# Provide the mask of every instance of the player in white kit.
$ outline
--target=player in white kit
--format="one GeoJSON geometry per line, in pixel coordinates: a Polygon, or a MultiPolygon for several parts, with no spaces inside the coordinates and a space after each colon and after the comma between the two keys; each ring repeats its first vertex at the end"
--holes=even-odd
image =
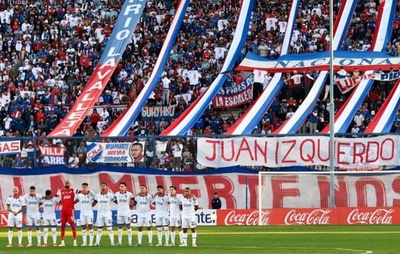
{"type": "Polygon", "coordinates": [[[152,241],[152,234],[151,223],[152,225],[151,217],[151,213],[150,206],[152,202],[152,195],[147,193],[147,187],[143,185],[139,188],[141,188],[141,192],[135,196],[135,203],[138,219],[137,223],[138,233],[138,243],[134,246],[141,246],[142,242],[143,231],[143,226],[147,227],[148,232],[148,236],[149,246],[153,246],[152,241]]]}
{"type": "Polygon", "coordinates": [[[180,246],[182,247],[186,247],[187,245],[187,232],[188,228],[191,228],[192,234],[192,245],[193,247],[197,247],[196,240],[197,236],[196,229],[196,224],[197,226],[195,212],[197,211],[198,207],[198,202],[195,196],[191,194],[191,191],[189,187],[186,187],[184,191],[184,196],[180,201],[180,209],[182,212],[182,223],[183,237],[183,241],[180,246]]]}
{"type": "Polygon", "coordinates": [[[8,213],[9,211],[8,218],[8,225],[9,229],[8,234],[8,243],[7,247],[12,247],[13,230],[15,226],[16,227],[18,231],[18,246],[20,247],[24,247],[22,244],[22,225],[23,227],[22,220],[23,218],[22,213],[23,211],[26,207],[26,205],[24,197],[20,196],[18,187],[15,186],[13,190],[13,195],[7,198],[6,202],[8,213]]]}
{"type": "Polygon", "coordinates": [[[163,186],[159,185],[157,187],[157,192],[153,197],[153,204],[155,207],[155,213],[157,232],[158,242],[157,246],[162,246],[162,230],[164,226],[165,238],[165,246],[169,246],[169,219],[168,215],[169,207],[169,199],[164,190],[163,186]]]}
{"type": "Polygon", "coordinates": [[[126,225],[128,237],[128,246],[132,246],[132,239],[131,218],[132,214],[131,209],[135,201],[134,196],[131,192],[127,191],[126,184],[125,182],[120,182],[119,187],[120,191],[115,193],[114,197],[114,201],[117,205],[117,213],[118,235],[118,241],[117,246],[122,246],[123,228],[124,224],[126,225]]]}
{"type": "Polygon", "coordinates": [[[112,193],[108,192],[108,186],[106,182],[102,182],[100,188],[101,189],[100,193],[96,194],[94,198],[93,206],[99,203],[98,207],[97,212],[96,226],[98,229],[96,237],[96,241],[95,246],[100,246],[100,242],[102,235],[102,227],[106,226],[110,240],[112,246],[114,246],[114,238],[112,226],[112,218],[111,205],[115,196],[112,193]]]}
{"type": "Polygon", "coordinates": [[[177,194],[177,190],[175,186],[170,186],[170,195],[168,196],[169,200],[169,219],[171,234],[170,232],[171,238],[171,246],[175,246],[175,229],[178,228],[179,232],[179,239],[180,239],[179,243],[181,243],[183,239],[183,233],[181,229],[181,225],[182,220],[181,219],[181,213],[179,205],[180,201],[183,197],[183,195],[181,194],[177,194]]]}
{"type": "Polygon", "coordinates": [[[24,195],[25,200],[27,209],[26,214],[26,224],[28,228],[27,236],[28,240],[28,245],[25,247],[31,247],[32,245],[32,228],[33,224],[36,228],[37,244],[38,247],[41,247],[41,233],[40,229],[41,223],[41,215],[39,209],[39,207],[42,203],[43,196],[39,194],[36,193],[36,189],[35,186],[31,186],[29,194],[24,195]]]}
{"type": "Polygon", "coordinates": [[[43,243],[42,247],[47,247],[47,242],[48,236],[49,226],[51,226],[52,237],[53,241],[53,246],[57,246],[56,215],[55,210],[58,202],[59,202],[58,198],[53,196],[51,190],[46,190],[45,195],[42,200],[41,202],[43,206],[43,212],[42,216],[43,220],[42,226],[43,224],[43,243]]]}
{"type": "Polygon", "coordinates": [[[88,183],[82,183],[82,188],[80,192],[76,195],[75,204],[78,203],[80,204],[80,222],[82,229],[82,239],[83,241],[82,246],[87,246],[87,229],[89,229],[89,246],[93,246],[94,232],[93,228],[94,220],[94,216],[92,204],[93,204],[95,193],[89,189],[88,183]]]}

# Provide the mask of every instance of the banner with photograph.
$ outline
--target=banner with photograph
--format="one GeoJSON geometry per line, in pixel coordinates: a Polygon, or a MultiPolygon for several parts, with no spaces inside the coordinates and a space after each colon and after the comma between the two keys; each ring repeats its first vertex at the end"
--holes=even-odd
{"type": "Polygon", "coordinates": [[[253,99],[253,83],[254,74],[249,75],[241,84],[235,85],[231,87],[221,87],[218,93],[213,100],[213,108],[234,108],[249,102],[253,99]]]}
{"type": "Polygon", "coordinates": [[[87,161],[95,163],[132,163],[136,165],[144,162],[144,156],[145,146],[144,142],[130,142],[110,143],[94,142],[87,144],[87,161]]]}
{"type": "Polygon", "coordinates": [[[40,151],[43,156],[43,157],[45,164],[50,165],[61,165],[65,164],[64,158],[65,150],[66,152],[66,147],[62,146],[48,147],[50,146],[39,146],[40,151]]]}

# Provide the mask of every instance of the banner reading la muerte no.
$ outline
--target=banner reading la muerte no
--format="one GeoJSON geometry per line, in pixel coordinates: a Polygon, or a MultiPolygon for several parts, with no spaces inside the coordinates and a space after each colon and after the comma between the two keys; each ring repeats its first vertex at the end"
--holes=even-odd
{"type": "MultiPolygon", "coordinates": [[[[321,165],[326,166],[330,166],[330,158],[329,137],[319,136],[312,137],[239,137],[222,139],[204,138],[199,138],[197,145],[198,150],[197,157],[198,162],[204,166],[217,168],[240,165],[243,166],[264,166],[273,168],[280,167],[321,165]]],[[[359,169],[383,166],[400,165],[399,154],[398,152],[399,148],[400,137],[391,135],[378,137],[357,139],[341,138],[335,138],[335,158],[336,166],[343,168],[349,167],[355,170],[359,169]]]]}

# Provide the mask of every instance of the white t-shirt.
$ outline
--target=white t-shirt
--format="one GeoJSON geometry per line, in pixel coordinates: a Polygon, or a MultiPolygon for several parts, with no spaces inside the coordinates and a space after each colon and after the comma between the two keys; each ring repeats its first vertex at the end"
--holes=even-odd
{"type": "Polygon", "coordinates": [[[264,84],[265,76],[267,73],[266,71],[260,70],[255,70],[253,71],[254,77],[254,83],[259,83],[264,84]]]}
{"type": "Polygon", "coordinates": [[[190,85],[195,85],[199,84],[199,80],[202,76],[200,72],[196,70],[192,70],[190,71],[189,72],[189,77],[188,75],[190,85]]]}
{"type": "Polygon", "coordinates": [[[14,198],[13,196],[9,197],[8,196],[6,203],[7,206],[10,206],[10,208],[12,212],[16,212],[20,211],[23,206],[26,206],[26,202],[24,197],[20,196],[18,198],[14,198]]]}
{"type": "Polygon", "coordinates": [[[224,58],[225,54],[226,51],[227,53],[227,48],[223,47],[215,47],[214,51],[215,59],[217,59],[224,58]]]}
{"type": "Polygon", "coordinates": [[[43,198],[42,195],[38,194],[34,195],[36,196],[32,196],[29,194],[27,194],[24,196],[27,208],[26,214],[33,217],[36,216],[40,216],[39,208],[39,204],[40,204],[43,198]]]}
{"type": "Polygon", "coordinates": [[[92,204],[94,200],[95,196],[95,193],[92,191],[88,191],[90,192],[86,194],[82,193],[77,194],[76,199],[80,205],[80,213],[83,215],[92,215],[93,213],[93,209],[92,204]]]}
{"type": "Polygon", "coordinates": [[[118,192],[115,193],[114,197],[117,202],[117,216],[128,216],[131,214],[130,205],[130,200],[134,198],[134,196],[130,191],[129,193],[128,191],[124,193],[118,192]]]}
{"type": "Polygon", "coordinates": [[[275,31],[276,27],[276,24],[278,20],[277,21],[276,17],[271,17],[273,18],[267,18],[265,22],[266,24],[266,30],[269,31],[273,28],[275,31]]]}
{"type": "Polygon", "coordinates": [[[152,202],[152,195],[150,194],[143,196],[141,194],[137,194],[135,198],[136,202],[136,208],[137,212],[141,215],[147,215],[150,211],[150,206],[152,202]]]}

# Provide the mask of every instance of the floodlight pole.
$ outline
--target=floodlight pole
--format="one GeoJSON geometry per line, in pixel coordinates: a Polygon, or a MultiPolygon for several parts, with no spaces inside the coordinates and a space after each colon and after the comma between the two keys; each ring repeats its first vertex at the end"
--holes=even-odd
{"type": "Polygon", "coordinates": [[[329,147],[330,153],[329,151],[330,157],[330,173],[331,171],[330,178],[330,206],[331,208],[335,207],[335,177],[334,173],[335,169],[335,154],[334,147],[335,149],[334,137],[335,133],[334,132],[334,65],[333,61],[334,59],[334,33],[333,28],[334,24],[333,17],[333,0],[329,0],[330,23],[329,27],[330,41],[330,81],[329,79],[330,85],[330,92],[329,115],[329,121],[330,127],[329,138],[330,142],[329,147]]]}

